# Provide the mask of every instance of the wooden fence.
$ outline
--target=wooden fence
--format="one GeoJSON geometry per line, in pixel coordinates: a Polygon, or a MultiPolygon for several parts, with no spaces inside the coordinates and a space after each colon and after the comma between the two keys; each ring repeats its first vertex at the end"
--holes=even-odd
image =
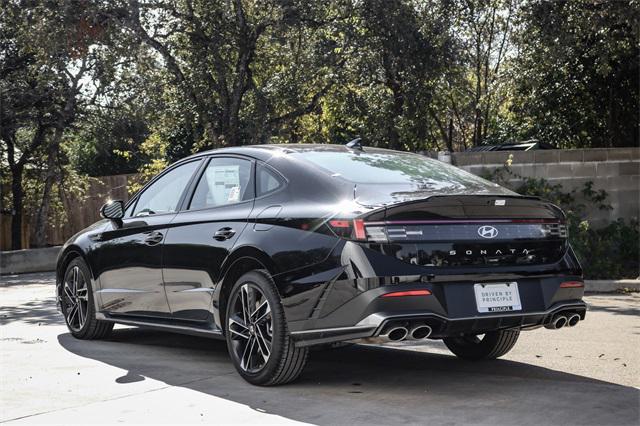
{"type": "MultiPolygon", "coordinates": [[[[128,186],[135,179],[136,175],[116,175],[91,179],[89,189],[83,197],[68,196],[63,201],[65,214],[52,217],[49,222],[47,229],[47,237],[48,245],[60,245],[77,232],[100,219],[99,210],[107,199],[115,199],[128,200],[128,186]]],[[[35,231],[35,212],[25,212],[23,219],[22,236],[23,248],[29,248],[35,231]]],[[[3,214],[0,217],[0,250],[11,250],[11,215],[3,214]]]]}

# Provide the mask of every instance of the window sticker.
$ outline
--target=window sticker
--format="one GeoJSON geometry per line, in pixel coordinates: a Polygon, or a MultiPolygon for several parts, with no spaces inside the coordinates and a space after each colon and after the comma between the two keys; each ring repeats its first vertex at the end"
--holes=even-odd
{"type": "Polygon", "coordinates": [[[240,197],[240,186],[239,165],[229,165],[227,166],[219,166],[209,167],[206,172],[206,178],[210,189],[207,199],[207,205],[222,205],[239,201],[240,197]]]}
{"type": "Polygon", "coordinates": [[[227,200],[229,203],[238,202],[240,197],[240,187],[238,186],[233,186],[229,191],[227,200]]]}

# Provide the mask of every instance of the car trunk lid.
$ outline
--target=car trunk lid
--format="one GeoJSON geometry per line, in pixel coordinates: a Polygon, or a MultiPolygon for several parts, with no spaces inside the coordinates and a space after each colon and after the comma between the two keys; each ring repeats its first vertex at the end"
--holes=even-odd
{"type": "Polygon", "coordinates": [[[527,264],[544,264],[558,261],[567,249],[567,232],[563,214],[557,207],[536,198],[516,196],[455,195],[451,196],[436,196],[421,200],[394,204],[384,208],[383,220],[365,220],[366,236],[370,247],[408,263],[425,266],[459,267],[504,266],[527,264]]]}

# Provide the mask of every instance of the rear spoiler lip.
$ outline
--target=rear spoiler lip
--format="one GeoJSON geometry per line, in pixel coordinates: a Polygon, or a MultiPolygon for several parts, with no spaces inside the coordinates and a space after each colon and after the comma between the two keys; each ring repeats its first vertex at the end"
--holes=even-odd
{"type": "Polygon", "coordinates": [[[374,204],[368,204],[365,202],[358,201],[356,197],[354,200],[360,205],[378,210],[385,208],[394,207],[400,205],[408,205],[427,201],[436,198],[472,197],[493,198],[504,199],[502,198],[519,199],[541,201],[548,202],[537,196],[514,195],[492,194],[454,194],[442,195],[436,194],[422,198],[405,201],[399,201],[374,204]]]}
{"type": "MultiPolygon", "coordinates": [[[[388,210],[398,206],[415,204],[429,201],[435,198],[439,198],[478,197],[482,198],[511,199],[539,201],[547,204],[551,206],[560,214],[559,218],[550,219],[551,222],[566,222],[567,218],[565,213],[561,208],[549,201],[543,199],[537,196],[520,195],[484,194],[453,194],[443,195],[435,194],[427,197],[408,201],[400,201],[381,204],[368,204],[360,202],[356,199],[355,202],[365,207],[371,209],[362,216],[366,222],[366,217],[377,214],[382,213],[386,216],[388,210]]],[[[476,220],[481,221],[485,223],[490,220],[496,223],[500,223],[498,219],[492,219],[488,218],[486,219],[461,219],[453,223],[460,223],[462,222],[473,223],[469,221],[476,220]]],[[[443,219],[447,221],[456,221],[456,219],[443,219]]],[[[514,219],[504,219],[511,222],[514,219]]],[[[376,221],[368,222],[372,224],[376,221]]],[[[407,222],[402,222],[406,224],[407,222]]]]}

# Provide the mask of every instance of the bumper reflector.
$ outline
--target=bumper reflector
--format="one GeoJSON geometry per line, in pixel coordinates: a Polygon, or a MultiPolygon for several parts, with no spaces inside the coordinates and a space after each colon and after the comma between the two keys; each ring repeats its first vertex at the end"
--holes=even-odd
{"type": "Polygon", "coordinates": [[[420,289],[422,290],[414,290],[402,291],[387,293],[381,296],[382,297],[386,298],[387,297],[394,297],[415,296],[423,296],[432,295],[431,291],[424,289],[420,289]]]}
{"type": "Polygon", "coordinates": [[[568,282],[563,282],[560,284],[560,288],[582,288],[584,287],[584,283],[580,281],[566,281],[568,282]]]}

